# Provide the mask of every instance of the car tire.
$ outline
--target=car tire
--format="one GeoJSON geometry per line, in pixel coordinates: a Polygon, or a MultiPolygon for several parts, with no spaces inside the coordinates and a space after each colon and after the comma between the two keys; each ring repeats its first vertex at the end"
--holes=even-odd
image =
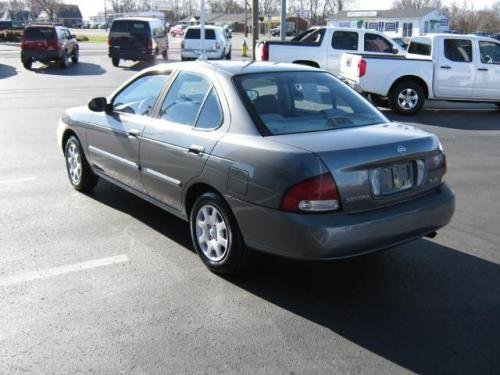
{"type": "Polygon", "coordinates": [[[77,137],[75,136],[70,136],[65,145],[64,152],[68,177],[72,186],[77,190],[83,192],[89,192],[94,188],[98,181],[98,176],[94,174],[86,158],[81,145],[77,137]]]}
{"type": "Polygon", "coordinates": [[[396,84],[391,90],[388,97],[389,99],[389,104],[392,111],[397,114],[404,115],[412,115],[421,110],[425,102],[425,96],[424,91],[420,84],[410,80],[406,81],[402,81],[396,84]]]}
{"type": "Polygon", "coordinates": [[[31,70],[32,66],[33,60],[29,58],[30,59],[26,59],[22,60],[22,63],[25,69],[30,70],[31,70]]]}
{"type": "Polygon", "coordinates": [[[380,96],[380,95],[370,93],[368,96],[368,98],[375,106],[385,108],[389,108],[389,102],[388,98],[380,96]]]}
{"type": "Polygon", "coordinates": [[[66,51],[64,51],[60,57],[59,60],[59,67],[65,69],[68,67],[68,56],[66,51]]]}
{"type": "Polygon", "coordinates": [[[495,103],[495,104],[499,109],[500,107],[500,103],[495,103]]]}
{"type": "Polygon", "coordinates": [[[167,61],[168,59],[168,50],[165,50],[162,54],[162,56],[163,60],[167,61]]]}
{"type": "Polygon", "coordinates": [[[79,61],[79,50],[80,49],[76,48],[71,59],[73,64],[77,64],[79,61]]]}
{"type": "Polygon", "coordinates": [[[112,65],[115,67],[119,67],[120,61],[120,59],[118,58],[112,58],[112,65]]]}
{"type": "Polygon", "coordinates": [[[226,60],[231,60],[231,51],[232,53],[231,49],[231,47],[227,55],[225,56],[226,60]]]}
{"type": "Polygon", "coordinates": [[[215,273],[226,274],[235,273],[245,268],[248,264],[251,258],[251,250],[246,247],[235,219],[229,207],[222,197],[212,192],[207,192],[198,197],[191,210],[190,217],[190,230],[194,248],[206,267],[215,273]]]}

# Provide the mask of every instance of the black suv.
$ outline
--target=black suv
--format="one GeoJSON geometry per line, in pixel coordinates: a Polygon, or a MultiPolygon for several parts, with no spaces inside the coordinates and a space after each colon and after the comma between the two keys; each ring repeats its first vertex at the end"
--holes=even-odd
{"type": "Polygon", "coordinates": [[[25,29],[21,44],[21,59],[23,64],[26,69],[31,69],[33,61],[39,61],[43,63],[48,63],[52,61],[58,62],[61,68],[67,68],[69,57],[73,63],[78,63],[79,57],[79,46],[75,36],[71,34],[67,28],[61,26],[45,25],[30,25],[25,29]]]}
{"type": "Polygon", "coordinates": [[[157,19],[136,17],[130,18],[115,19],[111,26],[109,36],[109,56],[112,60],[112,64],[116,67],[119,66],[120,59],[137,61],[154,62],[157,55],[162,55],[165,60],[168,58],[168,33],[161,20],[157,19]]]}

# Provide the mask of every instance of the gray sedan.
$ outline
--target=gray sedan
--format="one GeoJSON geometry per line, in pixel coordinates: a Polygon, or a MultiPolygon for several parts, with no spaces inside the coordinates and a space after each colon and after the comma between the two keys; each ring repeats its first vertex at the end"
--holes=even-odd
{"type": "Polygon", "coordinates": [[[231,62],[195,62],[191,63],[158,65],[140,72],[107,98],[94,98],[87,106],[70,109],[63,114],[58,127],[58,140],[65,157],[69,179],[74,188],[81,191],[90,191],[101,177],[190,222],[192,240],[197,253],[210,269],[217,272],[235,272],[248,262],[252,249],[298,259],[331,259],[348,257],[386,248],[425,236],[431,236],[450,221],[454,211],[454,194],[445,182],[446,159],[437,136],[421,130],[389,121],[367,101],[329,73],[304,66],[283,64],[231,62]]]}

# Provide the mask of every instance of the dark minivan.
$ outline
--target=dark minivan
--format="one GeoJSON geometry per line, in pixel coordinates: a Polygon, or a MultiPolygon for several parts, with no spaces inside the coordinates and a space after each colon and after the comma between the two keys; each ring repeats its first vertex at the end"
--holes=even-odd
{"type": "Polygon", "coordinates": [[[157,55],[162,55],[165,60],[168,58],[168,34],[161,20],[152,18],[138,18],[125,18],[115,19],[112,24],[110,30],[108,44],[109,42],[109,54],[115,67],[119,66],[120,59],[136,61],[154,62],[157,55]]]}

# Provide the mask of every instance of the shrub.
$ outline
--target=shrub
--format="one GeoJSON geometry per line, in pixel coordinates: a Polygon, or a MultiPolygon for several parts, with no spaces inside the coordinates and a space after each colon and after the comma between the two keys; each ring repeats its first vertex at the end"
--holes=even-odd
{"type": "Polygon", "coordinates": [[[83,35],[77,35],[76,37],[78,42],[85,42],[89,41],[89,38],[87,36],[83,35]]]}
{"type": "Polygon", "coordinates": [[[4,30],[0,32],[0,41],[9,42],[20,42],[23,34],[23,30],[4,30]]]}

